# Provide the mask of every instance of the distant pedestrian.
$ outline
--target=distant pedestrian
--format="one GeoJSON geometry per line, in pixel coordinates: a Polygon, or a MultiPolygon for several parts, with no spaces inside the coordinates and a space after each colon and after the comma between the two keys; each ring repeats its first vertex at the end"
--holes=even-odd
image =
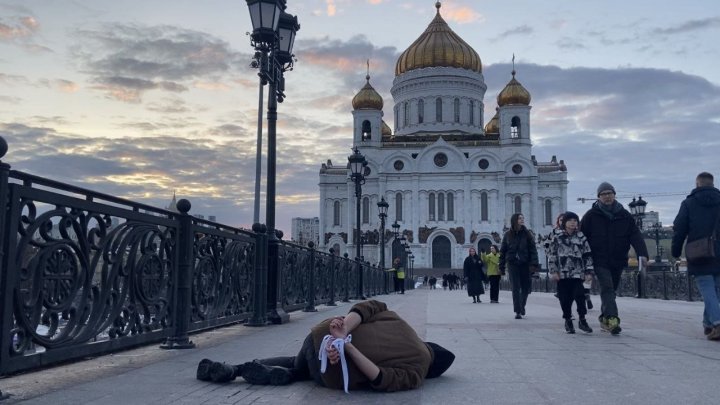
{"type": "Polygon", "coordinates": [[[703,325],[705,334],[709,340],[720,340],[720,243],[718,237],[720,230],[720,191],[714,187],[714,177],[709,172],[702,172],[696,178],[696,187],[682,203],[673,224],[674,233],[672,241],[672,255],[677,258],[681,256],[684,241],[691,242],[710,238],[714,246],[714,258],[699,259],[693,260],[689,257],[687,267],[689,274],[693,275],[697,286],[704,299],[703,325]]]}
{"type": "Polygon", "coordinates": [[[468,257],[464,260],[463,269],[463,278],[467,285],[467,295],[473,298],[473,303],[481,303],[480,295],[484,295],[484,283],[486,279],[483,262],[477,254],[475,248],[470,248],[468,257]]]}
{"type": "Polygon", "coordinates": [[[601,306],[601,312],[599,319],[602,329],[616,335],[621,332],[620,321],[616,300],[616,291],[619,285],[623,269],[627,266],[629,248],[633,246],[641,265],[647,263],[648,252],[641,232],[632,216],[615,198],[615,189],[610,183],[604,182],[599,185],[597,192],[598,199],[593,205],[591,209],[586,212],[581,221],[581,230],[588,240],[592,251],[594,270],[600,286],[601,306]]]}
{"type": "Polygon", "coordinates": [[[499,264],[500,256],[499,251],[496,245],[491,245],[489,254],[482,251],[481,258],[485,265],[487,277],[490,287],[490,303],[499,303],[499,286],[501,275],[499,268],[499,264]]]}
{"type": "Polygon", "coordinates": [[[395,276],[394,280],[395,284],[395,292],[400,294],[404,294],[405,290],[405,270],[401,263],[400,258],[396,257],[393,262],[393,268],[395,276]]]}
{"type": "Polygon", "coordinates": [[[586,237],[578,230],[579,216],[573,212],[565,212],[562,218],[559,232],[554,231],[548,250],[549,275],[557,282],[558,296],[565,321],[565,328],[567,333],[574,334],[575,330],[572,320],[572,304],[575,300],[579,317],[578,328],[588,333],[593,332],[585,318],[587,312],[583,284],[583,280],[592,277],[593,265],[590,247],[586,237]]]}
{"type": "Polygon", "coordinates": [[[516,315],[514,319],[521,319],[526,313],[526,308],[527,298],[530,292],[531,282],[530,276],[531,268],[536,271],[538,267],[538,255],[533,233],[524,226],[524,217],[521,213],[516,213],[511,216],[510,222],[511,227],[503,236],[500,252],[499,268],[504,273],[506,266],[509,271],[512,286],[513,306],[516,315]]]}
{"type": "Polygon", "coordinates": [[[433,275],[434,276],[430,276],[430,280],[429,281],[430,285],[430,289],[436,289],[437,278],[433,275]]]}

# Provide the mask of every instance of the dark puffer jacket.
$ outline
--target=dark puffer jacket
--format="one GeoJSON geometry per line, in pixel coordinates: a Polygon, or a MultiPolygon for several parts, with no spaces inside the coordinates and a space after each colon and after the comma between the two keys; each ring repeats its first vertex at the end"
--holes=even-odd
{"type": "Polygon", "coordinates": [[[534,234],[523,225],[519,231],[508,230],[503,237],[500,250],[500,254],[499,267],[501,271],[505,271],[506,265],[517,267],[531,266],[538,267],[538,254],[534,239],[534,234]]]}
{"type": "Polygon", "coordinates": [[[648,251],[642,235],[632,215],[618,203],[619,206],[610,219],[599,206],[599,202],[595,202],[592,207],[583,217],[581,221],[581,231],[588,239],[592,252],[592,257],[595,268],[602,267],[613,269],[621,269],[626,267],[628,263],[628,254],[631,244],[638,257],[648,257],[648,251]]]}
{"type": "MultiPolygon", "coordinates": [[[[705,237],[710,236],[717,221],[720,208],[720,190],[714,187],[708,186],[695,188],[691,193],[682,203],[679,211],[674,221],[674,233],[672,241],[672,254],[675,258],[681,256],[685,240],[692,241],[705,237]]],[[[713,260],[700,263],[688,263],[688,273],[695,275],[717,274],[720,270],[720,257],[713,260]]],[[[716,239],[715,244],[715,252],[720,253],[720,243],[716,239]]]]}

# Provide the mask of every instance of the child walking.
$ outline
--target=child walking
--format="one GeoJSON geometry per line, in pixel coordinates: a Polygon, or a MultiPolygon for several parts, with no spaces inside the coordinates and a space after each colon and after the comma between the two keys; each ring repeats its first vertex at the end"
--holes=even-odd
{"type": "Polygon", "coordinates": [[[578,328],[587,333],[593,332],[585,318],[587,311],[585,303],[583,280],[592,278],[593,268],[590,246],[585,236],[579,230],[579,216],[573,212],[568,211],[563,216],[561,220],[560,232],[555,233],[550,242],[549,251],[549,273],[557,283],[557,291],[565,322],[565,328],[567,333],[571,334],[576,333],[572,321],[572,303],[576,301],[579,318],[578,328]]]}

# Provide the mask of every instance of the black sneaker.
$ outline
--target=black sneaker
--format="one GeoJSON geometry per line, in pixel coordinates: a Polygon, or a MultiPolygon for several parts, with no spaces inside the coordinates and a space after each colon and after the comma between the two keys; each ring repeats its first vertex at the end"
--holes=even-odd
{"type": "Polygon", "coordinates": [[[568,334],[575,334],[575,330],[571,319],[566,319],[565,322],[565,329],[568,334]]]}
{"type": "Polygon", "coordinates": [[[284,367],[276,366],[272,366],[270,373],[270,385],[276,386],[281,385],[286,385],[292,382],[292,374],[291,370],[284,367]]]}
{"type": "Polygon", "coordinates": [[[210,377],[213,382],[220,383],[224,383],[232,381],[236,379],[235,371],[235,367],[224,363],[213,362],[209,369],[210,377]]]}
{"type": "Polygon", "coordinates": [[[211,381],[210,368],[214,362],[208,359],[202,359],[199,363],[197,368],[196,375],[196,379],[203,381],[211,381]]]}
{"type": "Polygon", "coordinates": [[[578,328],[583,331],[587,333],[592,333],[593,331],[592,329],[587,322],[585,318],[581,318],[578,322],[578,328]]]}

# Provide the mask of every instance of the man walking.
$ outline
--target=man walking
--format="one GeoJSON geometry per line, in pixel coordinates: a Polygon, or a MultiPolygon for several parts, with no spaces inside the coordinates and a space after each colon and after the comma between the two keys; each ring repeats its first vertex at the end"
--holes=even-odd
{"type": "Polygon", "coordinates": [[[716,257],[700,260],[688,260],[688,273],[694,276],[696,284],[703,297],[704,303],[703,324],[705,334],[709,340],[720,340],[720,305],[718,295],[720,291],[720,260],[717,256],[720,252],[720,244],[717,239],[717,230],[720,213],[720,190],[714,187],[712,174],[703,171],[696,178],[696,187],[682,203],[679,211],[674,221],[674,233],[672,241],[672,255],[677,258],[681,256],[683,245],[686,239],[690,242],[715,235],[714,250],[716,257]]]}
{"type": "Polygon", "coordinates": [[[633,217],[615,198],[615,189],[610,183],[604,182],[599,185],[597,192],[598,199],[583,217],[581,223],[581,231],[588,239],[592,252],[592,257],[596,275],[600,284],[601,306],[601,314],[599,318],[602,329],[616,335],[621,332],[620,322],[616,300],[616,295],[623,269],[627,266],[629,249],[632,245],[641,263],[646,264],[648,255],[647,248],[641,233],[633,217]]]}

